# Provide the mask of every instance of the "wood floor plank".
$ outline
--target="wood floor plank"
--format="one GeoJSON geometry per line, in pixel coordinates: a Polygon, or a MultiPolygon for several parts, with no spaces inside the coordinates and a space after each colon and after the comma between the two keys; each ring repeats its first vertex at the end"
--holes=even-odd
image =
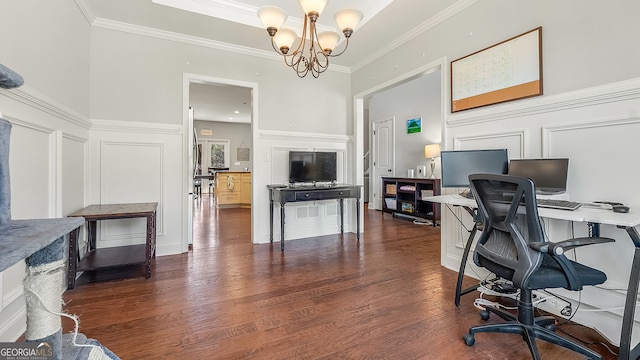
{"type": "MultiPolygon", "coordinates": [[[[128,279],[82,284],[65,293],[66,311],[80,315],[82,333],[102,342],[123,359],[473,359],[530,359],[526,345],[518,335],[498,334],[478,334],[474,347],[467,347],[461,339],[469,327],[481,323],[477,310],[472,306],[474,294],[464,295],[460,309],[453,306],[453,290],[457,274],[440,266],[440,228],[418,225],[374,211],[364,211],[364,232],[359,243],[354,234],[332,235],[289,241],[283,254],[278,244],[250,244],[250,209],[215,209],[205,194],[194,206],[194,242],[192,250],[185,254],[158,257],[154,260],[152,277],[146,280],[134,267],[128,279]]],[[[617,358],[596,342],[603,341],[594,331],[579,326],[563,325],[562,329],[595,344],[589,346],[603,354],[607,360],[617,358]]],[[[539,348],[544,359],[583,359],[574,353],[540,341],[539,348]]],[[[65,319],[64,330],[69,332],[73,325],[65,319]]],[[[465,278],[465,287],[473,284],[476,280],[465,278]]]]}

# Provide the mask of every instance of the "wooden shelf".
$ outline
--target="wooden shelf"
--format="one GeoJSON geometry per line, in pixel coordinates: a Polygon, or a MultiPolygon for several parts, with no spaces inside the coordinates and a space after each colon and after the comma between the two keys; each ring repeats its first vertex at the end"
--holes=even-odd
{"type": "Polygon", "coordinates": [[[440,219],[440,204],[421,200],[423,199],[422,192],[426,191],[431,193],[428,195],[440,195],[440,180],[427,178],[408,178],[382,177],[382,209],[383,213],[390,213],[394,216],[397,214],[408,215],[413,217],[431,220],[435,227],[440,219]],[[403,187],[411,187],[412,190],[401,189],[403,187]],[[389,189],[394,189],[394,191],[389,191],[389,189]]]}
{"type": "Polygon", "coordinates": [[[124,266],[134,264],[144,264],[146,257],[146,244],[139,244],[141,245],[124,246],[108,248],[103,248],[91,251],[79,262],[77,270],[80,271],[92,271],[100,268],[124,266]]]}

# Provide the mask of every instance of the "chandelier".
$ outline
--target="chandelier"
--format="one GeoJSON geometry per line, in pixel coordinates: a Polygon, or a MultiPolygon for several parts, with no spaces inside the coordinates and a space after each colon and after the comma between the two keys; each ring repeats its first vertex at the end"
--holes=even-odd
{"type": "Polygon", "coordinates": [[[261,7],[258,11],[258,15],[265,27],[271,39],[272,46],[277,53],[283,56],[286,65],[294,69],[300,78],[305,77],[309,72],[316,78],[329,67],[329,57],[335,57],[341,55],[348,46],[350,38],[354,30],[362,19],[362,14],[359,10],[347,9],[336,12],[334,19],[347,40],[345,46],[340,53],[335,54],[332,52],[340,39],[339,33],[328,31],[318,34],[316,28],[317,20],[327,4],[328,0],[298,0],[305,14],[302,34],[295,50],[291,51],[297,35],[293,30],[280,28],[287,18],[287,14],[280,8],[272,6],[261,7]]]}

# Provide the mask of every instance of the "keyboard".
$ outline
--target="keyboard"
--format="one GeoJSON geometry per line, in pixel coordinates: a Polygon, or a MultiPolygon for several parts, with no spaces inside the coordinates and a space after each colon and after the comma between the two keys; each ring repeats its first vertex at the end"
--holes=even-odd
{"type": "Polygon", "coordinates": [[[554,199],[537,199],[537,203],[538,207],[564,210],[568,210],[572,211],[577,209],[583,204],[571,201],[554,199]]]}

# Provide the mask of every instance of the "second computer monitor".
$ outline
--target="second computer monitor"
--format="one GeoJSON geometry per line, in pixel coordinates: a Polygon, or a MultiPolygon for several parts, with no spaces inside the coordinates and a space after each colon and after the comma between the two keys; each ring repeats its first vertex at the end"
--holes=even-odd
{"type": "Polygon", "coordinates": [[[537,194],[558,194],[566,191],[569,158],[557,158],[555,159],[514,159],[510,161],[508,174],[514,176],[524,177],[532,179],[535,185],[537,194]]]}

